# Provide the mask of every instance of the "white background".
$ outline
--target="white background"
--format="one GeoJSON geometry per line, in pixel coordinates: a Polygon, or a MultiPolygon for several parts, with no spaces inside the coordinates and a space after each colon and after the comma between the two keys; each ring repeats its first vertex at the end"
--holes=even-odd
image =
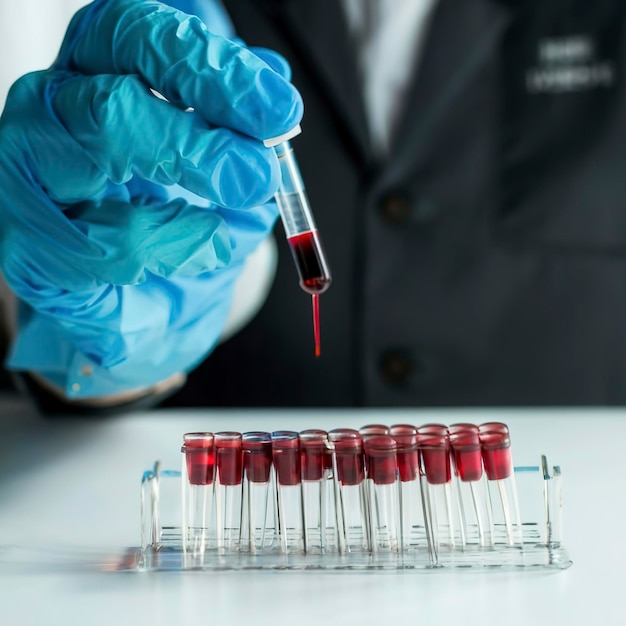
{"type": "Polygon", "coordinates": [[[0,0],[0,109],[4,101],[9,87],[18,77],[27,72],[46,68],[54,61],[70,19],[74,12],[89,2],[85,0],[0,0]]]}

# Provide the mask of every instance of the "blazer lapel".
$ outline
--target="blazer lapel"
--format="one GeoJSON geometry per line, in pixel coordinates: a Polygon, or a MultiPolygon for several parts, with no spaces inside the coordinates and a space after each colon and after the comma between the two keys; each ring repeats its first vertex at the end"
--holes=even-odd
{"type": "MultiPolygon", "coordinates": [[[[438,129],[445,124],[450,115],[463,115],[463,95],[471,81],[475,81],[490,55],[497,63],[498,45],[511,18],[511,10],[502,3],[494,0],[439,0],[426,39],[416,79],[411,87],[392,141],[392,163],[402,168],[402,164],[415,163],[416,155],[424,157],[432,152],[438,129]]],[[[465,122],[471,124],[471,119],[465,122]]]]}
{"type": "Polygon", "coordinates": [[[358,72],[355,52],[347,25],[346,19],[339,0],[285,0],[274,3],[273,9],[278,17],[282,18],[283,26],[288,33],[293,45],[301,51],[303,58],[310,59],[310,67],[338,115],[339,121],[362,158],[368,160],[369,146],[366,122],[362,99],[362,87],[358,72]]]}

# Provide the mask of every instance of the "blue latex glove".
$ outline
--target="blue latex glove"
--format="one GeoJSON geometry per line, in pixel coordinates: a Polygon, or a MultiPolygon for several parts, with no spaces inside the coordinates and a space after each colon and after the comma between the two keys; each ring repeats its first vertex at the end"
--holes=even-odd
{"type": "MultiPolygon", "coordinates": [[[[151,384],[194,366],[214,347],[228,314],[234,284],[247,256],[270,231],[278,214],[271,198],[278,185],[279,169],[274,151],[264,147],[260,140],[285,133],[301,120],[302,99],[289,82],[286,61],[271,51],[253,51],[208,31],[202,21],[157,2],[138,0],[99,0],[79,11],[71,23],[56,64],[49,70],[23,76],[11,90],[0,123],[0,261],[5,278],[23,304],[9,367],[38,372],[73,397],[106,395],[151,384]],[[179,185],[206,200],[204,207],[170,195],[171,185],[179,185]],[[169,103],[154,97],[149,87],[164,95],[169,103]]],[[[226,18],[218,28],[228,28],[226,18]]]]}

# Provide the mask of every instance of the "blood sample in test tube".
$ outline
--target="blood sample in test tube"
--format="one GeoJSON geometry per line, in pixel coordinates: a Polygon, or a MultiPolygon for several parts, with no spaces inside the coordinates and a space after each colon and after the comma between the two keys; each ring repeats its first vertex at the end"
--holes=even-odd
{"type": "Polygon", "coordinates": [[[458,506],[453,500],[451,485],[450,441],[446,425],[429,424],[418,427],[418,444],[423,470],[425,474],[427,485],[435,547],[437,551],[440,545],[447,544],[451,547],[455,547],[458,506]]]}
{"type": "Polygon", "coordinates": [[[272,442],[270,433],[259,431],[245,432],[242,436],[243,462],[243,473],[244,477],[240,550],[255,553],[271,546],[276,537],[275,530],[270,528],[269,519],[270,508],[269,489],[272,461],[272,442]]]}
{"type": "Polygon", "coordinates": [[[305,548],[307,553],[334,551],[338,548],[336,533],[336,518],[332,488],[332,458],[329,453],[328,435],[326,431],[318,429],[310,429],[300,432],[301,469],[304,519],[305,548]]]}
{"type": "Polygon", "coordinates": [[[397,447],[397,459],[400,481],[407,482],[415,481],[419,475],[419,460],[417,444],[417,440],[418,432],[416,427],[406,424],[395,424],[390,427],[389,433],[395,440],[397,447]]]}
{"type": "Polygon", "coordinates": [[[346,428],[340,428],[329,431],[329,441],[333,451],[333,470],[339,546],[340,552],[351,551],[369,551],[370,534],[369,527],[368,502],[365,482],[363,439],[357,430],[346,428]]]}
{"type": "MultiPolygon", "coordinates": [[[[385,435],[389,435],[389,426],[382,424],[369,424],[359,428],[359,433],[362,437],[364,442],[370,437],[374,436],[385,435]]],[[[368,470],[368,457],[366,452],[364,458],[364,462],[366,474],[368,470]]]]}
{"type": "Polygon", "coordinates": [[[184,434],[182,447],[183,457],[182,485],[183,503],[182,538],[185,566],[201,565],[206,549],[213,547],[215,536],[215,525],[212,508],[213,498],[215,462],[214,435],[209,432],[194,432],[184,434]]]}
{"type": "Polygon", "coordinates": [[[509,477],[513,471],[513,467],[511,455],[510,437],[508,429],[505,424],[495,423],[487,423],[479,426],[479,436],[482,447],[482,455],[486,473],[489,480],[499,480],[509,477]]]}
{"type": "Polygon", "coordinates": [[[261,431],[245,432],[242,436],[243,459],[244,475],[250,482],[254,483],[265,484],[269,482],[272,462],[272,442],[270,433],[261,431]]]}
{"type": "Polygon", "coordinates": [[[417,443],[417,430],[415,426],[407,424],[395,424],[390,427],[389,433],[396,442],[397,452],[398,475],[400,480],[399,490],[400,494],[400,509],[402,532],[402,549],[407,550],[426,550],[431,558],[431,565],[434,564],[434,559],[432,543],[432,530],[429,525],[428,504],[423,495],[420,483],[420,470],[417,443]]]}
{"type": "MultiPolygon", "coordinates": [[[[485,473],[487,477],[490,490],[495,486],[497,493],[492,495],[492,504],[499,501],[501,506],[493,511],[495,530],[504,526],[506,530],[507,544],[512,545],[522,544],[522,531],[517,492],[512,460],[510,434],[507,426],[499,422],[489,422],[479,425],[479,436],[485,473]]],[[[498,541],[498,532],[494,540],[498,541]]]]}
{"type": "Polygon", "coordinates": [[[447,426],[442,424],[433,423],[431,424],[425,424],[417,427],[418,435],[418,445],[421,454],[423,466],[427,479],[430,484],[442,484],[449,483],[451,479],[450,452],[449,437],[447,426]]]}
{"type": "Polygon", "coordinates": [[[334,452],[336,460],[337,470],[337,477],[341,484],[351,486],[360,485],[365,478],[363,456],[363,439],[357,430],[346,428],[340,428],[329,431],[329,439],[334,445],[334,452]]]}
{"type": "Polygon", "coordinates": [[[188,433],[184,435],[182,451],[185,456],[185,463],[188,481],[192,485],[209,485],[213,482],[214,466],[215,461],[214,454],[214,438],[212,433],[206,432],[201,432],[197,433],[188,433]]]}
{"type": "Polygon", "coordinates": [[[450,441],[453,455],[455,470],[460,480],[464,482],[474,482],[480,480],[483,474],[483,464],[481,450],[481,445],[478,430],[474,431],[457,431],[450,435],[450,441]]]}
{"type": "Polygon", "coordinates": [[[243,464],[242,437],[241,433],[230,431],[215,433],[216,473],[216,495],[217,539],[218,549],[222,552],[231,552],[237,550],[239,544],[241,515],[243,464]]]}
{"type": "Polygon", "coordinates": [[[489,499],[485,489],[483,477],[483,465],[478,427],[474,425],[458,424],[450,427],[450,440],[455,471],[463,541],[467,544],[479,544],[483,546],[492,542],[493,530],[491,515],[488,505],[489,499]]]}
{"type": "Polygon", "coordinates": [[[319,429],[309,429],[299,433],[301,454],[301,468],[302,480],[311,481],[322,480],[326,466],[326,455],[327,451],[328,435],[326,431],[319,429]]]}
{"type": "Polygon", "coordinates": [[[364,442],[364,450],[369,459],[368,484],[369,489],[371,546],[372,552],[385,551],[396,552],[400,549],[401,541],[401,525],[399,495],[397,479],[397,460],[396,456],[397,444],[393,437],[386,435],[369,436],[364,442]]]}
{"type": "Polygon", "coordinates": [[[278,529],[281,553],[304,553],[304,528],[301,481],[300,444],[298,431],[283,431],[272,432],[272,443],[273,461],[276,477],[277,487],[278,529]]]}

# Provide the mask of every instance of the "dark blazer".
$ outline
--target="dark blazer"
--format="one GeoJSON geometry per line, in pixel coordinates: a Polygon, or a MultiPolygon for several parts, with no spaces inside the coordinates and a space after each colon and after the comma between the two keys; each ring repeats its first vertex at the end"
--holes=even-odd
{"type": "Polygon", "coordinates": [[[276,231],[281,255],[276,281],[265,306],[249,326],[211,355],[172,402],[176,404],[278,406],[364,406],[622,404],[626,401],[626,7],[624,0],[509,0],[440,0],[422,59],[394,138],[391,158],[379,163],[369,149],[354,55],[339,0],[225,0],[238,32],[248,44],[272,47],[287,57],[293,68],[293,80],[306,102],[302,135],[293,142],[333,273],[334,283],[321,298],[322,356],[314,358],[310,298],[301,290],[280,223],[276,231]]]}

